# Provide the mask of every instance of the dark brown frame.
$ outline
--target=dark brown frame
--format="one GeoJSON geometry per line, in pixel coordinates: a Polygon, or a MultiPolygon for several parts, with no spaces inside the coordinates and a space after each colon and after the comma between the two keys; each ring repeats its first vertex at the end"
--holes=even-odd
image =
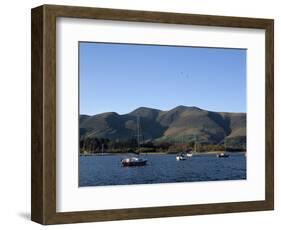
{"type": "Polygon", "coordinates": [[[101,221],[179,216],[205,214],[225,213],[251,211],[274,210],[274,77],[273,73],[274,65],[274,21],[270,19],[232,17],[201,15],[155,12],[110,9],[66,6],[44,5],[32,9],[32,128],[32,156],[31,160],[32,166],[31,171],[32,175],[31,198],[31,220],[43,224],[54,224],[97,221],[101,221]],[[265,59],[266,69],[265,73],[266,79],[266,159],[265,164],[266,172],[265,201],[257,201],[224,203],[189,205],[125,209],[94,211],[64,212],[60,213],[56,212],[56,21],[56,17],[64,17],[96,19],[130,21],[156,23],[163,23],[197,25],[265,29],[266,54],[265,59]]]}

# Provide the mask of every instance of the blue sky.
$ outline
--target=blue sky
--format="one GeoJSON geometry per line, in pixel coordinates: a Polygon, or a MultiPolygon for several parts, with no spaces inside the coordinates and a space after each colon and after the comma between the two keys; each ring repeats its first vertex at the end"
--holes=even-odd
{"type": "Polygon", "coordinates": [[[169,110],[179,105],[194,106],[213,111],[230,112],[246,112],[246,50],[240,49],[206,48],[166,46],[121,44],[95,43],[79,42],[80,86],[80,114],[85,114],[92,115],[105,112],[116,112],[120,114],[125,114],[141,106],[155,108],[163,110],[169,110]]]}

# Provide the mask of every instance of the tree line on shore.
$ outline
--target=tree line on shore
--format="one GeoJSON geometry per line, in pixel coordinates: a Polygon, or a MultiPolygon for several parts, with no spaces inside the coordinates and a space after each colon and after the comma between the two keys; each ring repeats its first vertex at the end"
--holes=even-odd
{"type": "Polygon", "coordinates": [[[197,152],[222,151],[244,151],[246,150],[244,146],[241,147],[229,146],[226,147],[223,143],[218,144],[202,143],[196,143],[193,141],[190,142],[176,143],[165,141],[159,142],[155,142],[149,141],[142,143],[138,147],[138,143],[136,138],[129,139],[125,140],[111,140],[107,138],[86,138],[80,140],[80,153],[83,154],[116,153],[135,153],[139,152],[146,153],[175,153],[183,151],[186,152],[190,152],[195,150],[195,147],[197,152]]]}

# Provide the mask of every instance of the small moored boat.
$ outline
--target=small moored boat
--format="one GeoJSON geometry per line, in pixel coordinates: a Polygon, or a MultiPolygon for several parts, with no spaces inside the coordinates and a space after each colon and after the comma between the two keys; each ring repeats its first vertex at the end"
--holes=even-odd
{"type": "Polygon", "coordinates": [[[121,161],[123,166],[142,166],[146,165],[147,161],[147,160],[142,158],[136,157],[129,157],[131,158],[126,158],[121,161]]]}
{"type": "Polygon", "coordinates": [[[176,160],[179,161],[186,160],[185,154],[186,156],[186,154],[184,146],[184,138],[182,135],[182,143],[181,141],[182,147],[182,152],[179,152],[176,157],[176,160]]]}
{"type": "Polygon", "coordinates": [[[192,154],[197,154],[197,144],[198,146],[197,141],[197,135],[195,135],[194,138],[194,143],[193,150],[185,155],[187,155],[187,157],[191,157],[194,155],[192,154]]]}
{"type": "Polygon", "coordinates": [[[221,158],[225,158],[229,157],[229,155],[225,153],[219,153],[221,154],[217,154],[217,157],[221,158]]]}
{"type": "MultiPolygon", "coordinates": [[[[148,160],[143,158],[136,156],[138,157],[130,157],[122,159],[121,162],[124,167],[137,166],[142,166],[146,165],[147,161],[148,160]]],[[[138,151],[137,155],[141,154],[140,153],[140,123],[140,119],[141,118],[137,117],[137,129],[138,145],[138,151]]]]}
{"type": "Polygon", "coordinates": [[[227,142],[226,144],[226,139],[224,139],[224,152],[222,152],[218,154],[217,155],[218,158],[225,158],[229,157],[229,154],[226,153],[227,149],[227,144],[226,146],[227,142]]]}
{"type": "Polygon", "coordinates": [[[177,161],[186,160],[186,159],[183,153],[179,154],[176,156],[176,159],[177,161]]]}

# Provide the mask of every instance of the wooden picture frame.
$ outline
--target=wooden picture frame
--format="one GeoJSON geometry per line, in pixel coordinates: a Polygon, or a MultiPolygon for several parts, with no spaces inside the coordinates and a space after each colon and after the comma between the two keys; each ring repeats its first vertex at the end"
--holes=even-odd
{"type": "Polygon", "coordinates": [[[32,166],[32,185],[31,190],[32,194],[31,219],[36,222],[43,224],[57,224],[83,222],[150,218],[207,214],[239,212],[249,211],[274,210],[274,77],[273,72],[274,66],[274,20],[266,19],[231,17],[187,14],[123,10],[67,6],[45,5],[32,9],[32,123],[32,156],[31,160],[32,166]],[[114,20],[137,22],[162,23],[227,27],[247,28],[264,29],[266,38],[265,50],[266,82],[266,128],[265,175],[266,179],[265,186],[265,200],[259,201],[206,204],[187,205],[156,207],[103,210],[96,211],[56,212],[56,21],[56,17],[66,17],[91,19],[114,20]]]}

